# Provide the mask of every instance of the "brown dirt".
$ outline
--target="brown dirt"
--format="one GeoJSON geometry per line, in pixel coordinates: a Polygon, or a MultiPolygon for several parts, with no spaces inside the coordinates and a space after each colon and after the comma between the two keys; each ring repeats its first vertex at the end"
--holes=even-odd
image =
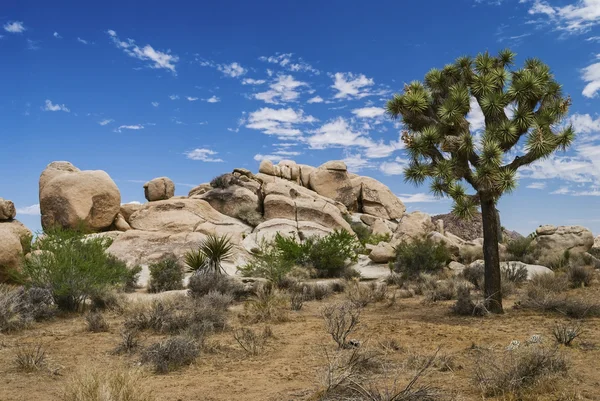
{"type": "MultiPolygon", "coordinates": [[[[143,383],[160,401],[183,400],[309,400],[318,388],[317,374],[324,361],[322,349],[335,350],[334,343],[324,331],[319,312],[324,303],[343,299],[344,295],[337,295],[325,301],[307,302],[301,312],[291,312],[291,321],[271,325],[274,335],[267,350],[259,356],[249,358],[237,346],[230,331],[209,338],[217,351],[201,355],[194,365],[165,375],[147,374],[143,383]]],[[[389,368],[388,375],[397,374],[400,383],[406,383],[415,371],[402,368],[411,353],[433,354],[439,346],[441,353],[454,357],[453,369],[447,371],[431,370],[422,383],[440,387],[460,400],[482,400],[482,395],[471,379],[473,370],[473,345],[503,348],[514,339],[524,341],[534,334],[540,334],[548,341],[553,341],[551,333],[555,321],[564,321],[562,316],[512,309],[515,298],[507,299],[505,315],[481,318],[457,317],[448,313],[452,301],[434,304],[423,304],[421,297],[397,300],[394,305],[371,304],[362,312],[360,329],[351,337],[361,340],[366,347],[382,351],[381,343],[393,339],[402,347],[399,351],[388,351],[381,357],[389,368]]],[[[37,323],[31,328],[18,333],[0,336],[0,401],[59,400],[61,392],[70,375],[82,367],[89,366],[107,369],[114,365],[137,366],[140,356],[115,356],[110,353],[119,341],[123,317],[113,313],[107,313],[111,331],[104,333],[88,333],[82,316],[61,317],[48,322],[37,323]],[[44,344],[49,358],[49,370],[31,373],[18,372],[13,363],[16,347],[21,344],[44,344]]],[[[574,346],[563,349],[572,367],[568,374],[533,394],[526,400],[600,400],[600,331],[600,319],[594,317],[583,322],[584,333],[574,346]]],[[[591,288],[574,290],[600,302],[600,285],[591,288]]],[[[239,326],[238,305],[230,312],[232,326],[239,326]]],[[[147,333],[143,341],[146,345],[161,338],[147,333]]],[[[265,325],[255,324],[260,329],[265,325]]]]}

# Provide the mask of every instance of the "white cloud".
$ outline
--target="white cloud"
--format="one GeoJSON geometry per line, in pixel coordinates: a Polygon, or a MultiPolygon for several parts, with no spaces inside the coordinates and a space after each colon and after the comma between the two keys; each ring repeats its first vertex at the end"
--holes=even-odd
{"type": "Polygon", "coordinates": [[[24,22],[18,21],[10,21],[3,25],[4,30],[10,33],[21,33],[25,31],[26,29],[23,23],[24,22]]]}
{"type": "Polygon", "coordinates": [[[600,1],[596,0],[579,0],[573,3],[562,6],[552,6],[547,1],[539,0],[535,0],[529,10],[529,14],[534,15],[541,15],[547,23],[557,30],[561,30],[571,34],[578,34],[586,32],[596,25],[600,24],[600,1]]]}
{"type": "Polygon", "coordinates": [[[485,118],[483,113],[475,97],[470,97],[470,110],[466,117],[466,118],[469,123],[471,132],[475,132],[480,131],[485,128],[485,118]]]}
{"type": "Polygon", "coordinates": [[[264,61],[270,63],[277,64],[291,71],[298,72],[310,72],[316,75],[320,75],[320,71],[309,64],[305,62],[300,58],[296,61],[293,61],[293,53],[277,53],[273,56],[268,57],[264,56],[259,57],[259,60],[264,61]]]}
{"type": "MultiPolygon", "coordinates": [[[[530,165],[522,167],[519,171],[524,178],[537,179],[559,179],[565,181],[580,183],[588,183],[594,181],[594,166],[592,162],[581,157],[559,156],[554,155],[546,159],[540,160],[530,165]]],[[[598,150],[600,153],[600,146],[598,150]]]]}
{"type": "Polygon", "coordinates": [[[423,193],[415,193],[413,194],[399,194],[398,197],[403,203],[425,203],[438,202],[442,200],[442,199],[436,197],[431,194],[423,193]]]}
{"type": "Polygon", "coordinates": [[[53,111],[51,112],[59,111],[70,112],[70,109],[65,106],[64,104],[60,105],[61,104],[53,104],[50,99],[49,101],[48,98],[45,102],[45,106],[42,109],[45,111],[53,111]]]}
{"type": "Polygon", "coordinates": [[[85,45],[88,45],[89,43],[88,41],[83,39],[79,37],[77,37],[77,41],[85,45]]]}
{"type": "Polygon", "coordinates": [[[265,83],[266,83],[266,81],[261,79],[245,78],[242,80],[242,84],[245,85],[261,85],[265,83]]]}
{"type": "Polygon", "coordinates": [[[592,98],[596,97],[597,93],[600,89],[600,63],[595,63],[582,69],[582,78],[587,84],[583,89],[582,93],[585,97],[592,98]]]}
{"type": "Polygon", "coordinates": [[[379,168],[385,175],[401,175],[404,173],[404,169],[408,166],[408,161],[405,160],[397,156],[393,161],[382,162],[379,168]]]}
{"type": "Polygon", "coordinates": [[[107,32],[115,45],[119,48],[123,49],[124,52],[130,56],[143,61],[150,61],[151,63],[150,68],[159,69],[166,69],[170,71],[174,74],[176,73],[175,63],[179,62],[179,57],[175,55],[170,54],[170,50],[163,52],[156,50],[151,46],[147,45],[141,48],[135,44],[135,41],[131,39],[127,39],[127,41],[120,41],[115,31],[113,30],[108,30],[107,32]]]}
{"type": "Polygon", "coordinates": [[[223,162],[223,160],[219,158],[212,157],[219,153],[209,149],[203,148],[198,148],[184,153],[188,159],[201,161],[208,162],[223,162]]]}
{"type": "Polygon", "coordinates": [[[374,118],[382,116],[385,114],[385,109],[378,107],[363,107],[365,108],[360,108],[352,110],[352,113],[361,118],[374,118]]]}
{"type": "Polygon", "coordinates": [[[375,84],[372,78],[367,78],[364,74],[355,75],[351,73],[341,73],[339,72],[334,74],[334,83],[331,87],[338,91],[337,92],[334,97],[342,99],[349,98],[361,98],[373,94],[367,89],[375,84]]]}
{"type": "Polygon", "coordinates": [[[40,204],[35,204],[33,205],[24,207],[16,209],[17,214],[24,215],[32,215],[36,216],[41,214],[40,211],[40,204]]]}
{"type": "Polygon", "coordinates": [[[57,32],[54,32],[53,35],[54,37],[59,39],[63,37],[57,32]]]}
{"type": "Polygon", "coordinates": [[[139,130],[144,129],[144,126],[140,124],[135,124],[137,125],[122,125],[115,129],[115,132],[122,132],[123,129],[132,130],[139,130]]]}
{"type": "Polygon", "coordinates": [[[566,195],[567,194],[571,193],[571,190],[567,187],[562,187],[556,190],[551,192],[550,194],[566,195]]]}
{"type": "Polygon", "coordinates": [[[41,42],[39,41],[35,41],[30,39],[26,39],[27,45],[27,49],[30,50],[39,50],[40,48],[39,43],[41,42]]]}
{"type": "Polygon", "coordinates": [[[304,86],[308,86],[308,84],[304,82],[295,80],[291,75],[279,75],[275,81],[269,85],[270,90],[255,94],[254,97],[259,100],[262,100],[267,103],[274,104],[278,104],[296,101],[299,95],[298,88],[304,86]]]}
{"type": "Polygon", "coordinates": [[[207,99],[206,98],[206,102],[211,103],[216,103],[221,101],[222,100],[218,97],[214,95],[213,96],[207,99]]]}
{"type": "MultiPolygon", "coordinates": [[[[600,132],[600,117],[595,119],[588,114],[580,114],[576,113],[570,117],[570,122],[572,123],[575,130],[578,134],[589,134],[596,132],[596,133],[600,132]]],[[[587,135],[583,138],[589,137],[587,135]]]]}
{"type": "Polygon", "coordinates": [[[307,103],[320,103],[324,102],[323,98],[322,98],[319,96],[315,96],[307,101],[307,103]]]}
{"type": "Polygon", "coordinates": [[[198,99],[198,97],[193,97],[187,96],[186,99],[191,102],[193,101],[197,101],[198,99]]]}
{"type": "MultiPolygon", "coordinates": [[[[132,202],[122,203],[122,205],[129,205],[127,204],[134,205],[141,205],[142,203],[138,201],[130,201],[132,202]]],[[[140,182],[142,182],[141,180],[140,182]]]]}
{"type": "Polygon", "coordinates": [[[154,107],[158,107],[159,106],[159,102],[151,102],[152,106],[154,107]]]}
{"type": "Polygon", "coordinates": [[[371,168],[375,166],[369,161],[369,160],[365,158],[360,154],[346,154],[343,160],[346,165],[349,171],[356,173],[363,169],[367,168],[371,168]]]}
{"type": "Polygon", "coordinates": [[[246,127],[252,129],[260,130],[265,134],[270,135],[274,135],[282,137],[301,137],[302,131],[294,126],[298,124],[311,123],[318,121],[312,116],[305,116],[303,110],[295,110],[291,108],[283,109],[274,109],[265,107],[249,114],[247,121],[246,127]]]}
{"type": "Polygon", "coordinates": [[[539,189],[539,190],[547,188],[546,187],[546,183],[544,182],[532,182],[531,184],[527,185],[527,188],[534,189],[539,189]]]}
{"type": "Polygon", "coordinates": [[[115,121],[112,119],[105,119],[103,120],[98,122],[99,125],[104,126],[109,124],[115,121]]]}
{"type": "Polygon", "coordinates": [[[169,95],[169,98],[172,100],[176,100],[180,98],[179,95],[171,94],[173,95],[169,95]]]}
{"type": "Polygon", "coordinates": [[[232,62],[234,63],[222,65],[218,65],[217,68],[220,71],[225,75],[234,78],[242,76],[246,74],[247,70],[241,66],[241,65],[236,62],[232,62]]]}

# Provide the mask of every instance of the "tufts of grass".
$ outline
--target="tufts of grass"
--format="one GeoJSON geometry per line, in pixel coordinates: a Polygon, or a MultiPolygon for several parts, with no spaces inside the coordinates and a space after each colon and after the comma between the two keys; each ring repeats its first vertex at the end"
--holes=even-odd
{"type": "Polygon", "coordinates": [[[141,371],[110,367],[112,368],[104,370],[92,369],[86,369],[76,373],[70,379],[63,392],[61,400],[65,401],[154,401],[155,399],[141,381],[143,377],[141,371]]]}

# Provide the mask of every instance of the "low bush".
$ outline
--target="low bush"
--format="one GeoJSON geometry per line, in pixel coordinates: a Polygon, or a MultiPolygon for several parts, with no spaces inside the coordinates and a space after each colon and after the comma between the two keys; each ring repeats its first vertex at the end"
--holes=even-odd
{"type": "Polygon", "coordinates": [[[451,300],[456,298],[457,294],[457,280],[439,280],[434,283],[433,288],[424,291],[425,299],[426,302],[434,302],[451,300]]]}
{"type": "Polygon", "coordinates": [[[198,343],[193,339],[186,336],[173,336],[161,342],[155,343],[146,348],[142,353],[141,362],[144,364],[148,364],[152,365],[156,373],[167,373],[186,365],[190,365],[198,357],[200,350],[198,343]]]}
{"type": "Polygon", "coordinates": [[[237,217],[249,225],[255,227],[264,222],[264,217],[261,212],[253,206],[248,207],[244,207],[239,210],[237,214],[237,217]]]}
{"type": "Polygon", "coordinates": [[[314,241],[308,252],[308,263],[317,270],[319,277],[339,277],[343,275],[347,266],[345,261],[349,259],[355,261],[358,256],[359,244],[354,236],[344,230],[337,230],[332,233],[324,237],[314,241]]]}
{"type": "Polygon", "coordinates": [[[216,292],[234,297],[233,299],[238,300],[244,297],[245,293],[243,284],[231,276],[212,272],[207,272],[199,274],[195,274],[190,277],[188,284],[188,294],[192,297],[197,298],[205,296],[212,292],[216,292]]]}
{"type": "Polygon", "coordinates": [[[292,293],[290,296],[290,306],[291,310],[296,311],[298,311],[302,309],[304,302],[304,295],[305,294],[296,292],[297,293],[292,293]]]}
{"type": "Polygon", "coordinates": [[[142,271],[142,266],[136,265],[135,267],[129,268],[125,276],[123,288],[124,292],[133,292],[139,288],[138,282],[142,271]]]}
{"type": "Polygon", "coordinates": [[[509,255],[511,260],[515,260],[527,263],[527,258],[530,253],[530,246],[534,238],[535,237],[530,236],[522,237],[508,241],[506,245],[506,250],[509,255]]]}
{"type": "Polygon", "coordinates": [[[268,340],[272,335],[271,331],[266,326],[263,331],[259,333],[249,328],[243,327],[235,330],[234,329],[233,336],[237,343],[239,344],[243,351],[252,356],[258,356],[264,349],[268,340]]]}
{"type": "Polygon", "coordinates": [[[101,313],[97,312],[89,312],[85,318],[87,326],[88,331],[97,333],[98,332],[105,332],[109,330],[109,325],[106,321],[101,313]]]}
{"type": "Polygon", "coordinates": [[[102,293],[123,284],[128,280],[129,272],[125,263],[111,256],[105,252],[111,242],[107,237],[86,237],[78,231],[55,228],[47,230],[44,236],[37,238],[34,249],[42,251],[34,257],[24,259],[21,279],[25,281],[29,287],[47,288],[51,292],[54,302],[60,310],[75,311],[80,309],[87,299],[96,294],[102,293]]]}
{"type": "Polygon", "coordinates": [[[573,340],[581,334],[582,330],[580,325],[567,325],[563,323],[557,323],[553,330],[553,334],[558,344],[561,344],[566,346],[570,346],[573,340]]]}
{"type": "Polygon", "coordinates": [[[126,353],[128,354],[132,353],[137,350],[140,344],[139,337],[139,332],[136,328],[130,329],[125,328],[121,332],[121,341],[114,350],[114,354],[122,354],[126,353]]]}
{"type": "Polygon", "coordinates": [[[387,283],[378,283],[374,282],[367,284],[361,284],[358,280],[353,280],[348,283],[345,294],[349,301],[360,307],[364,307],[373,302],[380,302],[387,299],[388,292],[387,283]]]}
{"type": "Polygon", "coordinates": [[[508,262],[506,266],[502,268],[501,273],[501,277],[503,281],[508,281],[515,284],[515,285],[519,285],[527,281],[528,273],[527,269],[523,266],[516,263],[512,263],[508,262]]]}
{"type": "Polygon", "coordinates": [[[258,288],[256,295],[248,299],[245,304],[245,308],[243,318],[251,323],[266,322],[283,322],[288,320],[288,308],[286,307],[287,301],[286,297],[277,289],[272,284],[268,283],[258,288]]]}
{"type": "Polygon", "coordinates": [[[302,296],[302,300],[305,301],[322,300],[332,295],[333,294],[332,285],[321,283],[299,283],[289,289],[291,294],[298,294],[302,296]]]}
{"type": "Polygon", "coordinates": [[[359,241],[362,245],[364,245],[368,242],[370,238],[372,233],[368,226],[361,222],[357,222],[349,221],[349,223],[352,229],[356,235],[359,241]]]}
{"type": "Polygon", "coordinates": [[[463,284],[462,285],[458,285],[456,289],[457,299],[455,303],[452,308],[453,313],[463,316],[483,316],[487,314],[487,310],[484,305],[483,301],[479,301],[477,302],[473,301],[471,294],[471,289],[469,285],[463,284]]]}
{"type": "Polygon", "coordinates": [[[593,279],[594,269],[589,266],[572,264],[574,265],[570,265],[567,271],[567,275],[570,285],[574,288],[591,286],[590,285],[593,279]]]}
{"type": "Polygon", "coordinates": [[[91,311],[97,311],[106,310],[117,311],[119,312],[123,310],[128,300],[121,294],[114,291],[108,291],[101,294],[96,294],[91,297],[91,311]]]}
{"type": "Polygon", "coordinates": [[[472,284],[475,288],[479,290],[483,290],[484,282],[484,263],[475,263],[477,264],[472,264],[465,267],[462,273],[462,277],[467,281],[472,284]]]}
{"type": "Polygon", "coordinates": [[[333,339],[338,345],[338,349],[348,348],[349,346],[347,338],[356,328],[359,323],[359,320],[361,309],[356,303],[348,301],[348,302],[327,305],[322,308],[321,314],[325,324],[326,331],[331,335],[333,339]]]}
{"type": "Polygon", "coordinates": [[[154,401],[155,399],[151,394],[151,390],[148,389],[141,380],[144,376],[139,371],[112,367],[103,371],[92,369],[85,369],[78,372],[71,377],[62,394],[61,400],[66,401],[154,401]]]}
{"type": "Polygon", "coordinates": [[[448,249],[442,244],[437,243],[429,239],[416,239],[411,242],[402,242],[396,248],[396,258],[393,264],[393,268],[394,272],[399,273],[405,278],[412,278],[416,277],[421,273],[430,273],[439,271],[443,269],[451,259],[451,255],[448,249]]]}
{"type": "Polygon", "coordinates": [[[21,287],[19,288],[0,283],[0,333],[17,331],[26,327],[32,322],[49,318],[55,315],[52,296],[48,290],[33,287],[28,289],[21,287]]]}
{"type": "Polygon", "coordinates": [[[227,173],[218,176],[212,179],[210,183],[211,187],[215,188],[224,189],[234,185],[238,185],[239,183],[239,179],[232,174],[231,173],[227,173]]]}
{"type": "Polygon", "coordinates": [[[46,349],[40,344],[35,345],[18,346],[16,350],[14,361],[16,368],[21,371],[28,372],[40,371],[46,367],[46,349]]]}
{"type": "Polygon", "coordinates": [[[183,288],[184,271],[183,268],[176,258],[170,257],[149,266],[150,274],[150,278],[148,286],[148,292],[159,292],[175,290],[179,290],[183,288]]]}
{"type": "Polygon", "coordinates": [[[509,395],[517,396],[525,390],[534,386],[544,379],[550,379],[562,374],[568,370],[568,365],[562,354],[555,348],[545,346],[540,343],[529,343],[522,345],[515,341],[515,345],[511,345],[499,355],[491,350],[479,350],[477,354],[474,375],[474,380],[480,387],[484,396],[509,395]]]}

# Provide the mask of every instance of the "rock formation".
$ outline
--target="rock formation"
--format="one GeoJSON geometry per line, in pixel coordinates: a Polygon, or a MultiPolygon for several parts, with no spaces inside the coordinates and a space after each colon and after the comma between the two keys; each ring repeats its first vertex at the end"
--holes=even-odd
{"type": "Polygon", "coordinates": [[[10,218],[0,218],[0,283],[8,279],[8,272],[13,269],[18,269],[20,265],[22,257],[30,250],[32,236],[32,232],[19,221],[14,219],[16,214],[13,202],[6,200],[0,198],[0,212],[6,217],[10,216],[10,218]]]}
{"type": "Polygon", "coordinates": [[[4,200],[3,198],[0,198],[0,221],[2,221],[11,220],[15,218],[16,214],[16,210],[13,202],[8,200],[4,200]]]}
{"type": "Polygon", "coordinates": [[[145,198],[149,201],[156,201],[165,200],[169,199],[173,197],[175,192],[175,186],[172,180],[166,177],[160,177],[152,179],[144,184],[144,192],[145,198]]]}
{"type": "Polygon", "coordinates": [[[572,254],[588,252],[594,244],[594,238],[592,232],[587,228],[580,226],[562,226],[542,225],[536,231],[536,238],[532,241],[531,246],[532,253],[538,255],[538,261],[551,262],[556,260],[564,255],[565,251],[569,251],[572,254]]]}

